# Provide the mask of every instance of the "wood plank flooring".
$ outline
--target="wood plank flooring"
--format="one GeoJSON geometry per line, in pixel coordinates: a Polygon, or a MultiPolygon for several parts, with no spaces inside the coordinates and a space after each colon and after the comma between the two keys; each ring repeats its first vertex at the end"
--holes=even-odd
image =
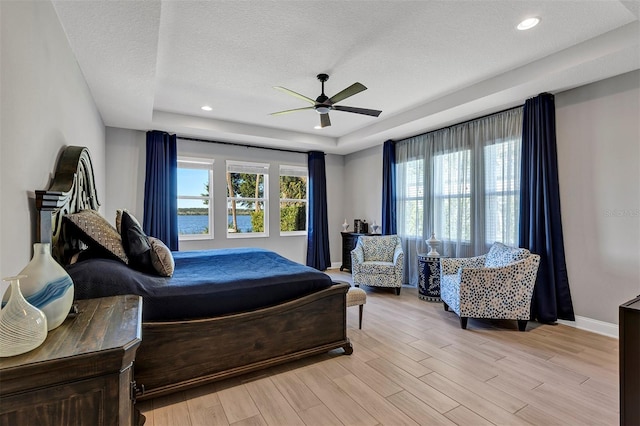
{"type": "MultiPolygon", "coordinates": [[[[164,397],[138,403],[138,407],[146,417],[148,426],[255,425],[499,425],[613,425],[619,424],[618,373],[618,340],[561,325],[552,326],[529,323],[525,333],[518,332],[515,321],[469,320],[468,330],[460,330],[457,315],[443,310],[441,303],[432,303],[419,300],[416,288],[403,288],[400,297],[390,290],[363,287],[369,295],[364,310],[363,330],[358,330],[358,308],[348,308],[348,334],[354,346],[354,354],[345,357],[340,350],[164,397]]],[[[337,280],[350,281],[350,274],[330,271],[337,280]]]]}

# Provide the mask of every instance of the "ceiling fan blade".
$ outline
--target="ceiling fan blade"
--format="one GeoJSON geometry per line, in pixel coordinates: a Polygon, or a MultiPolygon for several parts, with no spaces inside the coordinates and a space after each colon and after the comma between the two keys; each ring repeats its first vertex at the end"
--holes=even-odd
{"type": "Polygon", "coordinates": [[[333,96],[329,99],[329,103],[333,104],[338,102],[347,98],[363,91],[368,88],[358,82],[357,82],[338,93],[333,96]]]}
{"type": "Polygon", "coordinates": [[[279,86],[274,86],[274,88],[288,94],[303,100],[310,103],[310,104],[315,105],[316,101],[312,99],[293,91],[283,87],[279,86]]]}
{"type": "Polygon", "coordinates": [[[331,126],[330,118],[328,113],[324,114],[320,114],[321,128],[327,127],[331,126]]]}
{"type": "Polygon", "coordinates": [[[360,108],[344,106],[339,106],[333,105],[332,109],[339,111],[355,113],[372,116],[378,117],[381,113],[383,111],[368,109],[360,108]]]}
{"type": "Polygon", "coordinates": [[[272,115],[281,115],[304,110],[314,109],[314,107],[302,107],[304,108],[299,108],[287,110],[271,113],[269,114],[272,115]]]}

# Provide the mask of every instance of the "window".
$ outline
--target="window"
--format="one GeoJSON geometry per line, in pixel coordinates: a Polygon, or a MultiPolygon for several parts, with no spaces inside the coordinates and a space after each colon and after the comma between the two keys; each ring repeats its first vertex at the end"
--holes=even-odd
{"type": "Polygon", "coordinates": [[[491,141],[475,154],[479,159],[472,161],[470,150],[464,150],[433,156],[434,204],[434,218],[435,230],[443,240],[469,243],[477,232],[484,232],[484,243],[489,246],[496,241],[509,245],[517,246],[518,232],[520,175],[520,154],[521,140],[491,141]],[[483,209],[484,215],[473,215],[472,210],[483,209]],[[477,169],[483,170],[484,175],[477,176],[477,169]],[[477,178],[472,180],[472,171],[477,178]]]}
{"type": "Polygon", "coordinates": [[[308,203],[307,198],[307,167],[281,165],[279,176],[280,204],[280,235],[306,235],[307,225],[307,207],[308,203]]]}
{"type": "Polygon", "coordinates": [[[181,157],[178,160],[178,175],[177,179],[178,199],[178,221],[179,239],[183,240],[196,239],[213,239],[213,193],[212,189],[213,177],[213,159],[205,159],[181,157]]]}
{"type": "Polygon", "coordinates": [[[466,257],[486,253],[487,248],[497,241],[514,246],[518,245],[518,227],[519,215],[521,134],[523,109],[519,107],[499,113],[413,137],[396,143],[396,206],[398,214],[398,231],[405,241],[428,239],[432,231],[443,244],[444,254],[456,257],[466,257]]]}
{"type": "Polygon", "coordinates": [[[227,171],[226,175],[227,185],[227,215],[228,219],[227,236],[232,238],[241,237],[268,236],[268,176],[269,164],[232,161],[227,161],[227,171]]]}
{"type": "Polygon", "coordinates": [[[404,220],[398,222],[399,227],[398,231],[400,235],[404,236],[423,235],[424,211],[424,160],[420,159],[414,159],[398,164],[398,173],[404,183],[402,187],[398,201],[401,205],[400,209],[404,214],[404,220]]]}
{"type": "Polygon", "coordinates": [[[451,241],[458,241],[469,242],[471,238],[471,175],[470,150],[462,150],[434,156],[433,162],[434,198],[434,219],[435,229],[439,231],[440,239],[451,241]]]}
{"type": "Polygon", "coordinates": [[[489,145],[484,148],[485,180],[485,213],[486,221],[485,230],[487,243],[498,241],[508,245],[518,246],[518,238],[519,209],[520,195],[520,160],[521,140],[510,140],[489,145]]]}

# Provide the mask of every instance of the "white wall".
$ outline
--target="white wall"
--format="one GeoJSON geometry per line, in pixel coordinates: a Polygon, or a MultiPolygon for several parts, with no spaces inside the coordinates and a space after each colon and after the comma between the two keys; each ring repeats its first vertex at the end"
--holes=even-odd
{"type": "Polygon", "coordinates": [[[111,127],[106,127],[106,163],[108,179],[106,185],[107,202],[105,204],[104,216],[115,226],[115,215],[117,209],[126,209],[141,221],[143,217],[145,172],[146,166],[146,137],[145,132],[111,127]]]}
{"type": "Polygon", "coordinates": [[[369,224],[370,232],[373,221],[380,225],[382,221],[382,176],[383,144],[347,155],[344,160],[345,186],[346,191],[345,216],[350,226],[348,231],[353,231],[353,219],[365,219],[369,224]]]}
{"type": "Polygon", "coordinates": [[[69,145],[87,146],[91,152],[98,191],[99,201],[105,202],[105,162],[104,151],[105,131],[102,121],[52,5],[49,1],[27,2],[4,2],[0,3],[1,34],[0,121],[0,232],[0,277],[17,274],[31,258],[34,239],[36,218],[34,198],[34,191],[47,188],[62,147],[69,145]]]}
{"type": "Polygon", "coordinates": [[[640,70],[560,93],[556,95],[556,116],[559,170],[562,217],[569,282],[576,315],[615,324],[618,322],[618,305],[640,294],[640,70]]]}
{"type": "MultiPolygon", "coordinates": [[[[178,140],[178,156],[214,158],[214,240],[180,241],[179,250],[192,250],[252,246],[272,250],[292,260],[306,264],[306,236],[279,236],[278,170],[280,164],[307,166],[307,155],[303,154],[202,142],[178,140]],[[226,238],[226,221],[215,220],[216,217],[226,217],[226,195],[225,163],[227,159],[244,161],[267,162],[271,163],[269,189],[270,198],[269,219],[270,236],[251,238],[226,238]]],[[[139,218],[143,217],[145,159],[146,151],[145,147],[146,133],[141,131],[107,128],[106,139],[107,174],[110,178],[107,186],[108,202],[105,216],[111,221],[115,221],[115,209],[126,208],[139,218]]],[[[327,155],[325,159],[327,171],[327,188],[331,259],[336,262],[340,261],[341,242],[339,232],[343,214],[343,165],[342,156],[327,155]]]]}
{"type": "Polygon", "coordinates": [[[335,267],[339,267],[342,263],[342,238],[340,233],[342,229],[341,224],[343,223],[345,214],[345,201],[348,195],[345,185],[346,180],[344,162],[345,157],[341,155],[330,155],[325,155],[327,196],[328,226],[331,260],[335,267]]]}

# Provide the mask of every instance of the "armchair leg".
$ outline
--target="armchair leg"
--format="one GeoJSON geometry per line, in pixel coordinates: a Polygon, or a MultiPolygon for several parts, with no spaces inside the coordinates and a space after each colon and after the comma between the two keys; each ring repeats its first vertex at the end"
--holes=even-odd
{"type": "Polygon", "coordinates": [[[460,317],[460,325],[462,329],[467,329],[467,325],[468,317],[460,317]]]}
{"type": "Polygon", "coordinates": [[[400,295],[401,287],[397,287],[396,290],[396,295],[400,295]]]}
{"type": "Polygon", "coordinates": [[[449,307],[447,303],[443,301],[443,305],[444,311],[448,312],[449,311],[449,307]]]}
{"type": "Polygon", "coordinates": [[[362,324],[363,308],[363,304],[359,305],[359,329],[362,329],[362,324]]]}
{"type": "Polygon", "coordinates": [[[519,331],[524,332],[526,329],[526,327],[528,320],[517,320],[518,324],[518,327],[519,331]]]}

